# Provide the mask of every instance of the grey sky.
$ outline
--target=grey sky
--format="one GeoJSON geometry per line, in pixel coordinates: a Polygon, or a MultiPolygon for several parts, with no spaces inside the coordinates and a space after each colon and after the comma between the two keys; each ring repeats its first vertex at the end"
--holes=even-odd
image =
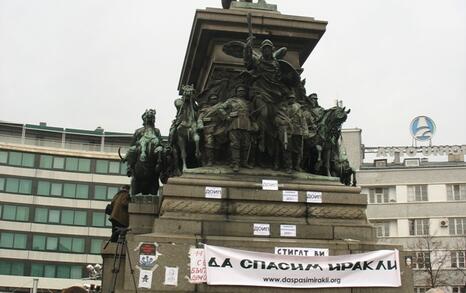
{"type": "MultiPolygon", "coordinates": [[[[72,128],[94,129],[99,125],[109,131],[131,132],[141,124],[140,114],[147,108],[156,106],[158,126],[165,135],[176,112],[172,102],[177,96],[177,86],[194,14],[195,8],[220,7],[220,0],[179,1],[51,0],[32,1],[14,0],[0,0],[0,120],[22,123],[38,123],[45,120],[49,125],[72,128]]],[[[345,126],[363,128],[363,142],[367,145],[407,145],[411,143],[408,127],[411,119],[418,115],[428,115],[437,123],[438,132],[433,140],[434,144],[466,144],[466,95],[466,0],[305,0],[268,0],[277,4],[281,13],[309,16],[328,21],[327,31],[304,66],[308,92],[318,92],[321,105],[329,108],[337,97],[353,110],[345,126]]]]}

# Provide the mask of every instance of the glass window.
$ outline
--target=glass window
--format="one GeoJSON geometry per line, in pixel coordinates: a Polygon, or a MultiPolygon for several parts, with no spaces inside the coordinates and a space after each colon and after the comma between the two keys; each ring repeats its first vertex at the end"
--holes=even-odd
{"type": "Polygon", "coordinates": [[[76,196],[76,184],[65,183],[63,189],[63,195],[64,197],[73,198],[76,196]]]}
{"type": "Polygon", "coordinates": [[[21,166],[22,160],[22,154],[18,152],[10,152],[9,155],[9,160],[8,164],[10,165],[17,166],[21,166]]]}
{"type": "Polygon", "coordinates": [[[44,208],[36,208],[35,211],[35,216],[34,221],[37,222],[42,223],[46,223],[48,218],[48,209],[44,208]]]}
{"type": "Polygon", "coordinates": [[[409,219],[409,229],[410,235],[429,235],[429,219],[409,219]]]}
{"type": "Polygon", "coordinates": [[[47,169],[51,169],[52,167],[53,157],[49,155],[41,155],[40,158],[40,162],[39,167],[42,168],[47,169]]]}
{"type": "Polygon", "coordinates": [[[13,248],[20,249],[26,249],[27,241],[27,235],[25,234],[16,233],[14,239],[14,244],[13,248]]]}
{"type": "Polygon", "coordinates": [[[107,199],[112,200],[114,196],[118,191],[119,190],[118,187],[108,187],[107,192],[107,199]]]}
{"type": "Polygon", "coordinates": [[[3,219],[8,220],[15,220],[16,218],[16,206],[10,205],[4,205],[3,214],[3,219]]]}
{"type": "Polygon", "coordinates": [[[56,274],[56,266],[54,265],[45,265],[44,268],[44,277],[54,278],[56,274]]]}
{"type": "Polygon", "coordinates": [[[32,246],[32,250],[45,250],[46,244],[46,237],[42,235],[34,235],[33,237],[32,246]]]}
{"type": "Polygon", "coordinates": [[[42,277],[44,274],[44,266],[41,264],[40,264],[35,263],[31,264],[31,276],[40,277],[42,277]]]}
{"type": "Polygon", "coordinates": [[[0,275],[10,275],[11,267],[11,263],[0,260],[0,275]]]}
{"type": "Polygon", "coordinates": [[[32,180],[28,180],[22,179],[19,183],[19,193],[26,194],[31,194],[32,192],[32,180]]]}
{"type": "Polygon", "coordinates": [[[92,215],[92,226],[97,227],[104,227],[105,225],[105,214],[100,212],[93,212],[92,215]]]}
{"type": "Polygon", "coordinates": [[[24,263],[17,262],[13,262],[11,265],[11,275],[15,275],[22,276],[24,275],[24,263]]]}
{"type": "Polygon", "coordinates": [[[83,172],[90,172],[90,168],[91,160],[89,159],[84,159],[80,158],[79,160],[79,164],[78,171],[83,172]]]}
{"type": "Polygon", "coordinates": [[[410,185],[412,186],[408,186],[408,200],[409,202],[416,201],[428,201],[428,198],[427,185],[410,185]]]}
{"type": "Polygon", "coordinates": [[[14,234],[12,233],[2,232],[0,236],[0,247],[5,248],[13,248],[14,238],[14,234]]]}
{"type": "Polygon", "coordinates": [[[88,197],[89,190],[89,186],[84,184],[77,184],[76,187],[76,198],[85,199],[89,198],[88,197]]]}
{"type": "Polygon", "coordinates": [[[450,235],[466,235],[466,218],[449,218],[449,231],[450,235]]]}
{"type": "Polygon", "coordinates": [[[106,200],[107,193],[107,189],[106,186],[96,185],[95,188],[94,198],[98,200],[106,200]]]}
{"type": "Polygon", "coordinates": [[[4,151],[0,151],[0,164],[6,164],[7,162],[8,156],[8,152],[4,151]]]}
{"type": "Polygon", "coordinates": [[[63,210],[62,212],[61,219],[61,223],[67,225],[73,225],[74,223],[74,212],[71,210],[63,210]]]}
{"type": "Polygon", "coordinates": [[[462,200],[466,200],[466,184],[450,184],[452,185],[447,185],[447,200],[451,201],[462,200]]]}
{"type": "Polygon", "coordinates": [[[39,195],[48,196],[50,193],[50,182],[44,181],[40,181],[38,182],[37,193],[39,195]]]}
{"type": "Polygon", "coordinates": [[[27,167],[34,167],[35,154],[29,153],[23,153],[22,156],[22,166],[27,167]]]}
{"type": "Polygon", "coordinates": [[[60,210],[49,210],[49,223],[60,223],[60,210]]]}
{"type": "Polygon", "coordinates": [[[73,279],[81,279],[82,277],[82,268],[79,266],[71,266],[70,278],[73,279]]]}
{"type": "Polygon", "coordinates": [[[51,185],[51,189],[50,194],[53,196],[61,196],[62,194],[62,184],[60,183],[52,183],[51,185]]]}
{"type": "Polygon", "coordinates": [[[92,239],[91,242],[90,253],[93,254],[99,254],[101,253],[101,249],[103,240],[101,239],[92,239]]]}
{"type": "Polygon", "coordinates": [[[109,173],[113,173],[118,174],[120,171],[120,162],[118,161],[110,161],[109,164],[109,173]]]}
{"type": "Polygon", "coordinates": [[[59,242],[59,251],[67,252],[71,252],[72,246],[72,238],[66,237],[60,237],[59,242]]]}
{"type": "Polygon", "coordinates": [[[74,214],[74,224],[77,225],[86,226],[87,224],[87,212],[85,211],[75,211],[74,214]]]}
{"type": "Polygon", "coordinates": [[[64,165],[65,161],[63,157],[54,157],[53,164],[53,168],[56,169],[64,169],[64,165]]]}
{"type": "Polygon", "coordinates": [[[7,178],[6,181],[6,192],[17,193],[19,189],[19,179],[13,178],[7,178]]]}
{"type": "Polygon", "coordinates": [[[5,178],[0,178],[0,191],[4,191],[5,185],[5,178]]]}
{"type": "Polygon", "coordinates": [[[57,268],[57,272],[56,277],[59,278],[70,278],[70,266],[64,265],[58,265],[57,268]]]}
{"type": "Polygon", "coordinates": [[[58,246],[58,238],[56,237],[47,237],[46,251],[47,250],[49,250],[56,251],[58,246]]]}
{"type": "Polygon", "coordinates": [[[85,243],[84,239],[78,238],[73,238],[72,247],[71,251],[73,252],[82,253],[84,252],[85,244],[85,243]]]}
{"type": "Polygon", "coordinates": [[[96,173],[108,173],[109,162],[105,160],[96,160],[96,173]]]}
{"type": "Polygon", "coordinates": [[[29,221],[29,207],[18,206],[16,210],[16,220],[19,221],[29,221]]]}
{"type": "Polygon", "coordinates": [[[126,175],[127,171],[127,166],[126,162],[124,163],[120,163],[121,165],[120,170],[120,174],[122,175],[126,175]]]}
{"type": "Polygon", "coordinates": [[[77,171],[78,169],[78,158],[67,157],[66,160],[66,170],[73,171],[77,171]]]}

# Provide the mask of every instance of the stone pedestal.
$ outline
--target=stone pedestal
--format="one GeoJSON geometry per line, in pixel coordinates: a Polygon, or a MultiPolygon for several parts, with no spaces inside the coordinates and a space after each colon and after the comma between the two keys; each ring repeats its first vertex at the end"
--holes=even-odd
{"type": "MultiPolygon", "coordinates": [[[[303,289],[293,289],[253,287],[193,285],[188,282],[189,270],[189,261],[188,252],[191,247],[200,247],[204,244],[209,244],[240,249],[273,253],[275,247],[329,248],[330,255],[341,255],[383,249],[401,248],[396,246],[376,244],[374,228],[367,221],[365,212],[367,200],[365,195],[360,195],[360,188],[342,186],[337,179],[301,173],[289,175],[279,172],[256,170],[245,170],[238,174],[230,173],[228,168],[202,168],[188,171],[181,177],[171,178],[164,187],[160,201],[153,204],[131,204],[130,224],[134,230],[128,236],[128,243],[132,264],[138,264],[138,246],[142,243],[157,243],[160,255],[153,276],[153,283],[150,292],[252,292],[303,292],[303,289]],[[165,267],[179,267],[178,286],[164,286],[165,267]],[[253,227],[255,223],[270,224],[271,231],[270,236],[254,236],[253,227]],[[296,237],[280,237],[280,224],[296,224],[296,237]],[[263,178],[277,180],[280,190],[275,191],[262,190],[261,183],[263,178]],[[218,199],[205,198],[205,186],[222,188],[222,197],[218,199]],[[306,203],[306,191],[322,191],[322,203],[306,203]],[[298,190],[298,202],[283,202],[282,190],[298,190]]],[[[328,289],[306,289],[306,292],[412,292],[411,270],[406,268],[401,260],[403,288],[350,288],[328,289]]],[[[116,292],[132,292],[133,286],[129,266],[124,262],[124,279],[116,292]]],[[[107,273],[113,259],[112,251],[104,251],[104,268],[107,273]]],[[[136,268],[136,279],[140,272],[136,268]]],[[[104,279],[109,275],[105,272],[104,279]]]]}

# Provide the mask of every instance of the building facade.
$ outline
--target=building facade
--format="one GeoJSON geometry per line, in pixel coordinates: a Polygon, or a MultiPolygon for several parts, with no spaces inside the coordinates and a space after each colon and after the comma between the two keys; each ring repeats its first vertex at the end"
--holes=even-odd
{"type": "MultiPolygon", "coordinates": [[[[464,158],[466,146],[441,146],[372,148],[359,145],[346,143],[345,147],[352,158],[353,166],[357,166],[357,179],[363,193],[368,195],[367,217],[375,226],[380,242],[399,244],[403,245],[405,250],[410,251],[411,258],[406,260],[412,263],[415,293],[423,293],[432,287],[451,286],[454,293],[466,292],[466,272],[465,268],[466,240],[466,165],[464,158]]],[[[343,137],[345,142],[361,141],[361,132],[358,128],[344,131],[343,137]]]]}
{"type": "Polygon", "coordinates": [[[99,285],[99,280],[90,280],[85,266],[102,263],[100,252],[103,243],[107,241],[111,233],[111,225],[104,212],[105,207],[122,184],[129,184],[129,179],[126,175],[126,166],[120,162],[117,153],[118,147],[129,147],[132,134],[106,132],[99,128],[93,131],[49,127],[45,124],[37,125],[26,125],[2,122],[0,126],[0,291],[7,291],[14,288],[16,292],[29,292],[34,279],[38,279],[38,289],[58,290],[74,285],[92,284],[99,285]]]}

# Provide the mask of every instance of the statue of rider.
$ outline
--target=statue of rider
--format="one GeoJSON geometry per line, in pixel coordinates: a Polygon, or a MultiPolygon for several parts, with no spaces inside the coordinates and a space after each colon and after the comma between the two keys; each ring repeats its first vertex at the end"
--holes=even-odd
{"type": "Polygon", "coordinates": [[[139,159],[143,162],[147,160],[147,150],[150,144],[152,144],[160,149],[160,145],[162,141],[162,138],[159,129],[155,127],[155,123],[156,109],[147,109],[142,116],[143,126],[135,131],[130,147],[127,152],[125,157],[127,162],[127,174],[130,178],[134,173],[134,168],[138,158],[139,153],[140,155],[139,159]]]}

